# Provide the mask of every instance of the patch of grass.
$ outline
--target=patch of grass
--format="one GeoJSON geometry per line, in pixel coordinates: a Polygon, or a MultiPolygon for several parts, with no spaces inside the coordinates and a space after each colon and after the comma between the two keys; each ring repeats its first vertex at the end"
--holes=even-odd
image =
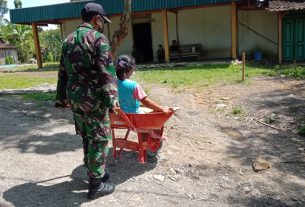
{"type": "Polygon", "coordinates": [[[17,65],[14,67],[0,67],[0,71],[32,71],[49,70],[58,70],[59,66],[59,63],[57,62],[50,62],[46,63],[43,63],[43,68],[39,70],[37,64],[31,64],[17,65]]]}
{"type": "Polygon", "coordinates": [[[272,72],[276,75],[285,75],[283,76],[291,78],[300,79],[305,78],[305,67],[303,66],[286,65],[282,65],[280,66],[275,66],[275,70],[272,72]]]}
{"type": "Polygon", "coordinates": [[[304,136],[305,136],[305,124],[304,124],[299,128],[298,133],[299,135],[304,136]]]}
{"type": "Polygon", "coordinates": [[[241,107],[237,106],[238,107],[234,107],[231,112],[233,115],[241,115],[245,112],[244,111],[241,107]]]}
{"type": "Polygon", "coordinates": [[[18,89],[27,88],[43,84],[44,83],[52,84],[56,84],[57,80],[57,72],[55,71],[46,71],[42,72],[26,72],[6,73],[0,73],[0,89],[18,89]]]}
{"type": "Polygon", "coordinates": [[[55,99],[56,94],[54,93],[48,93],[38,92],[34,92],[36,93],[23,94],[22,97],[23,99],[28,100],[34,101],[39,103],[41,104],[45,102],[52,101],[56,100],[55,99]]]}
{"type": "MultiPolygon", "coordinates": [[[[198,67],[179,67],[141,70],[137,72],[136,76],[144,82],[156,83],[169,86],[174,88],[185,87],[189,87],[196,88],[203,87],[219,83],[235,83],[241,80],[241,66],[236,65],[224,64],[214,64],[212,65],[205,65],[198,67]]],[[[247,66],[246,73],[246,77],[249,78],[261,75],[265,75],[267,73],[271,70],[270,68],[254,66],[247,66]]]]}
{"type": "MultiPolygon", "coordinates": [[[[164,68],[142,69],[136,72],[136,79],[140,80],[140,82],[144,82],[158,84],[180,89],[189,88],[199,89],[208,86],[218,84],[222,84],[241,83],[241,65],[221,64],[211,64],[209,65],[204,65],[196,67],[180,67],[164,68]]],[[[18,72],[0,73],[0,89],[18,89],[32,87],[45,83],[52,84],[56,84],[57,78],[58,63],[44,63],[44,70],[38,70],[35,64],[32,69],[27,67],[28,72],[18,70],[18,72]],[[53,70],[55,71],[48,71],[53,70]]],[[[268,75],[275,76],[283,74],[289,77],[305,77],[305,67],[299,67],[295,69],[288,65],[284,66],[269,67],[261,65],[256,65],[250,64],[246,66],[246,82],[242,84],[250,84],[249,78],[257,76],[264,76],[268,75]]]]}
{"type": "Polygon", "coordinates": [[[237,155],[229,155],[229,158],[232,159],[239,159],[241,158],[237,155]]]}
{"type": "Polygon", "coordinates": [[[277,115],[274,113],[271,114],[264,117],[264,122],[268,124],[270,124],[275,123],[277,119],[277,115]]]}

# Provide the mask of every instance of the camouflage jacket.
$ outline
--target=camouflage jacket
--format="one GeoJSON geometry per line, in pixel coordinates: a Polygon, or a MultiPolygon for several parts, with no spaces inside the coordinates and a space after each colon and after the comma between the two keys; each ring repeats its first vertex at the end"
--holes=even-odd
{"type": "Polygon", "coordinates": [[[58,74],[57,92],[56,99],[60,101],[68,100],[72,105],[79,105],[86,111],[91,111],[98,103],[100,108],[109,108],[114,106],[117,102],[117,91],[115,69],[113,63],[109,44],[107,38],[102,34],[93,29],[92,25],[86,23],[82,23],[77,30],[70,34],[63,43],[60,67],[58,74]]]}

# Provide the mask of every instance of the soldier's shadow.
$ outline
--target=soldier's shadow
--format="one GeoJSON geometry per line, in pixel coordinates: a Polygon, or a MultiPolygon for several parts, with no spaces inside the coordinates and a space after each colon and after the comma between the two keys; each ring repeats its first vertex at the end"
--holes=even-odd
{"type": "MultiPolygon", "coordinates": [[[[62,176],[34,182],[30,182],[15,186],[9,189],[3,193],[3,198],[17,207],[25,206],[29,206],[33,207],[38,206],[79,206],[83,203],[91,201],[87,199],[88,180],[87,182],[86,168],[82,165],[74,169],[71,175],[62,176]]],[[[112,153],[110,151],[107,161],[107,169],[110,173],[111,179],[116,185],[124,182],[130,178],[144,173],[145,172],[151,170],[156,166],[156,162],[148,162],[144,164],[139,164],[137,158],[137,154],[130,152],[124,152],[122,157],[116,160],[112,157],[112,153]]]]}

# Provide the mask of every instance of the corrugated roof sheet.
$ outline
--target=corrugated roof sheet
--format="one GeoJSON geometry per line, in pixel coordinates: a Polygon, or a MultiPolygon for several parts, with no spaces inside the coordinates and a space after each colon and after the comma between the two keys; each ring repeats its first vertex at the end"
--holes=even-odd
{"type": "Polygon", "coordinates": [[[17,47],[13,45],[10,45],[6,43],[1,43],[0,41],[0,49],[16,49],[17,47]]]}
{"type": "MultiPolygon", "coordinates": [[[[27,8],[15,9],[10,10],[10,18],[12,23],[20,23],[43,22],[56,22],[56,20],[74,18],[80,18],[80,12],[83,7],[85,3],[92,2],[98,2],[102,4],[106,11],[108,15],[118,14],[123,12],[124,6],[124,0],[97,0],[95,1],[76,2],[45,6],[27,8]]],[[[164,9],[171,9],[176,8],[198,6],[212,4],[227,3],[232,1],[230,0],[132,0],[132,12],[150,11],[164,9]]]]}
{"type": "Polygon", "coordinates": [[[269,1],[269,5],[267,9],[268,10],[274,12],[282,11],[295,10],[301,10],[305,9],[305,2],[301,2],[283,1],[269,1]]]}

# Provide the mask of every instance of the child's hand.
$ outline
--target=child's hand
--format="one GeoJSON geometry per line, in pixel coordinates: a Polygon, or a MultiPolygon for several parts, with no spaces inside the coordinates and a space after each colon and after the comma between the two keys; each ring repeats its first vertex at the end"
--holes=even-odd
{"type": "Polygon", "coordinates": [[[164,108],[163,110],[163,114],[164,113],[168,114],[173,112],[175,110],[173,108],[169,107],[168,108],[164,108]]]}
{"type": "Polygon", "coordinates": [[[112,107],[108,109],[109,113],[114,113],[115,111],[115,107],[112,107]]]}

